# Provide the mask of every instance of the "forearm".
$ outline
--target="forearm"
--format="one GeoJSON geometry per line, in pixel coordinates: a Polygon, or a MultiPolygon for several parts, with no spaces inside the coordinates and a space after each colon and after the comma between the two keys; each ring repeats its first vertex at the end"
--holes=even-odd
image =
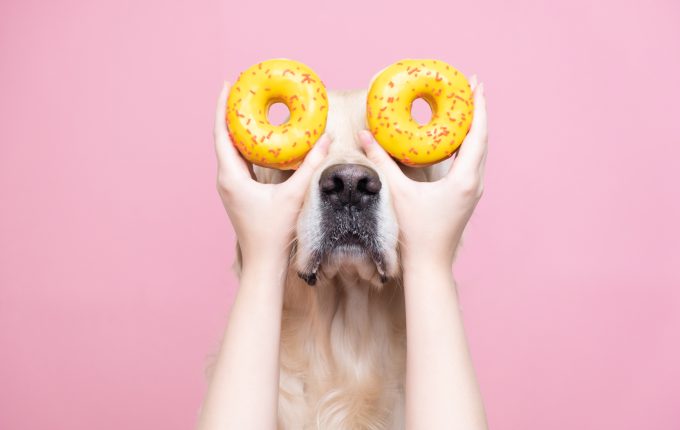
{"type": "Polygon", "coordinates": [[[221,347],[201,413],[198,430],[261,429],[275,429],[277,425],[277,411],[279,376],[279,346],[284,283],[287,264],[285,260],[277,258],[255,266],[244,263],[240,285],[230,312],[221,347]]]}
{"type": "Polygon", "coordinates": [[[454,281],[450,265],[421,256],[403,259],[407,333],[407,368],[405,394],[406,412],[406,428],[410,430],[429,429],[456,429],[473,430],[486,429],[486,420],[482,401],[468,349],[454,281]]]}

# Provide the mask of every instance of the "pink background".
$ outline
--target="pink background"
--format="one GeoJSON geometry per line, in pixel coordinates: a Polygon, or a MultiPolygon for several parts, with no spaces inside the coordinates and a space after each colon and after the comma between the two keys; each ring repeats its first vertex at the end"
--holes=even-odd
{"type": "Polygon", "coordinates": [[[0,5],[0,429],[192,429],[205,388],[203,373],[208,354],[216,349],[236,285],[229,269],[233,256],[233,235],[215,190],[215,164],[210,131],[214,104],[222,80],[263,59],[288,56],[310,64],[331,88],[361,88],[382,67],[403,57],[432,57],[447,61],[485,81],[490,117],[490,152],[485,196],[471,224],[457,272],[473,354],[492,429],[680,429],[680,198],[679,194],[680,120],[676,101],[680,95],[680,4],[675,1],[451,2],[307,1],[113,1],[4,1],[0,5]]]}

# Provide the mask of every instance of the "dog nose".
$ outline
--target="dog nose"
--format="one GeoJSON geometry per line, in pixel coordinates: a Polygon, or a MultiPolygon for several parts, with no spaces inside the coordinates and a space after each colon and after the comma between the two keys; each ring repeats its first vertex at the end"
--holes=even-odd
{"type": "Polygon", "coordinates": [[[357,164],[337,164],[328,167],[322,172],[319,183],[322,196],[335,206],[351,206],[360,209],[367,207],[374,203],[377,199],[382,185],[377,172],[369,167],[357,164]]]}

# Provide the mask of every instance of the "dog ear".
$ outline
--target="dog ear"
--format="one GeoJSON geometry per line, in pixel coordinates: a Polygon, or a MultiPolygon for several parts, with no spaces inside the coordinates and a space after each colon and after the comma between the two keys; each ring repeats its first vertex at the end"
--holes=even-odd
{"type": "MultiPolygon", "coordinates": [[[[213,347],[211,351],[203,358],[205,359],[204,374],[205,381],[209,384],[213,377],[221,345],[221,338],[213,347]]],[[[235,242],[235,259],[232,264],[231,268],[237,278],[240,279],[242,268],[242,254],[238,239],[235,242]]]]}
{"type": "Polygon", "coordinates": [[[235,259],[232,265],[232,270],[237,278],[238,279],[240,279],[241,274],[242,270],[242,254],[240,246],[238,239],[235,242],[235,259]]]}

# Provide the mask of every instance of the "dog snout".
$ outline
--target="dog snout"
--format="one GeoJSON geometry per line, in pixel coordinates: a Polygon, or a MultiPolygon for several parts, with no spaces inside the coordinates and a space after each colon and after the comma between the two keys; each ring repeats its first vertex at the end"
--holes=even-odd
{"type": "Polygon", "coordinates": [[[376,171],[367,166],[356,164],[337,164],[327,167],[322,173],[319,182],[321,195],[322,199],[326,200],[331,203],[334,207],[352,207],[358,209],[366,208],[374,204],[377,200],[382,184],[376,171]]]}

